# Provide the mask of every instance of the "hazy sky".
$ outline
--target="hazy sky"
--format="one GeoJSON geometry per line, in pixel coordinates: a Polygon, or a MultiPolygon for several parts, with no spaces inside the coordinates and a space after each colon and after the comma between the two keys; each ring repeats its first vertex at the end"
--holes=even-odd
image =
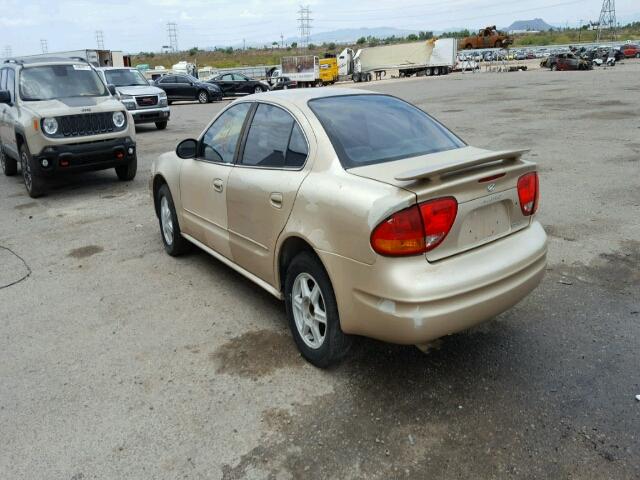
{"type": "MultiPolygon", "coordinates": [[[[167,43],[167,21],[178,23],[178,43],[180,48],[219,46],[259,42],[263,44],[297,35],[297,11],[300,1],[278,0],[31,0],[0,0],[0,57],[8,44],[14,55],[41,53],[41,39],[46,39],[50,52],[96,47],[95,30],[103,30],[105,48],[136,53],[140,51],[157,51],[167,43]]],[[[602,0],[424,0],[378,0],[372,1],[318,0],[304,0],[312,9],[312,34],[336,29],[385,26],[406,29],[437,30],[465,27],[479,28],[489,23],[507,27],[514,20],[539,17],[552,24],[576,24],[581,20],[598,20],[602,0]]],[[[619,23],[640,19],[640,0],[618,0],[616,4],[619,23]]]]}

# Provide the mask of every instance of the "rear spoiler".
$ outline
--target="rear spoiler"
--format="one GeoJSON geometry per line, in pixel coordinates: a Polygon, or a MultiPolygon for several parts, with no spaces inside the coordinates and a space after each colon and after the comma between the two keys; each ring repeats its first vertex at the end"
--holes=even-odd
{"type": "Polygon", "coordinates": [[[401,173],[394,178],[399,181],[408,181],[428,178],[433,179],[465,169],[499,161],[506,162],[512,162],[518,160],[521,156],[529,151],[528,148],[523,150],[509,150],[494,152],[481,153],[470,158],[456,160],[444,163],[429,165],[416,169],[401,173]]]}

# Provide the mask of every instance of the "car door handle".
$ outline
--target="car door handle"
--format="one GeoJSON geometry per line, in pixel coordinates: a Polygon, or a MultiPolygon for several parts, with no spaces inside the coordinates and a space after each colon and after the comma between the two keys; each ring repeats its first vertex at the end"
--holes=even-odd
{"type": "Polygon", "coordinates": [[[283,197],[282,193],[275,192],[270,194],[270,202],[273,207],[280,209],[282,208],[283,198],[283,197]]]}
{"type": "Polygon", "coordinates": [[[224,191],[223,190],[223,183],[222,179],[215,179],[212,184],[215,191],[220,192],[224,191]]]}

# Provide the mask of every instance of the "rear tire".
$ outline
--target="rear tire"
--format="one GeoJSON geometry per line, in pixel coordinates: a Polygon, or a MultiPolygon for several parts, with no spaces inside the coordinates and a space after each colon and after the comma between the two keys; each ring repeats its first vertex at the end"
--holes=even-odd
{"type": "Polygon", "coordinates": [[[163,184],[159,189],[156,195],[156,201],[160,230],[163,243],[166,252],[171,256],[178,256],[189,251],[192,244],[182,237],[171,193],[167,185],[163,184]]]}
{"type": "Polygon", "coordinates": [[[319,259],[309,252],[302,252],[293,259],[287,269],[285,280],[285,305],[290,328],[295,342],[303,357],[312,364],[320,368],[326,368],[340,361],[348,352],[352,343],[352,337],[344,334],[341,329],[337,305],[331,282],[319,259]]]}
{"type": "Polygon", "coordinates": [[[256,86],[254,90],[254,93],[259,94],[257,93],[262,93],[264,91],[262,87],[258,86],[256,86]]]}
{"type": "Polygon", "coordinates": [[[156,127],[158,130],[162,130],[166,129],[168,122],[166,121],[162,121],[158,122],[155,122],[156,127]]]}
{"type": "Polygon", "coordinates": [[[4,152],[2,145],[0,145],[0,164],[2,168],[3,172],[5,176],[13,176],[17,174],[17,161],[14,159],[7,156],[4,152]]]}
{"type": "Polygon", "coordinates": [[[137,171],[137,153],[133,158],[128,164],[119,166],[115,168],[116,173],[120,181],[130,181],[134,179],[136,175],[137,171]]]}
{"type": "Polygon", "coordinates": [[[28,193],[31,198],[37,198],[41,196],[45,193],[45,180],[41,177],[33,175],[33,159],[26,144],[23,144],[20,149],[21,168],[24,182],[28,193]]]}

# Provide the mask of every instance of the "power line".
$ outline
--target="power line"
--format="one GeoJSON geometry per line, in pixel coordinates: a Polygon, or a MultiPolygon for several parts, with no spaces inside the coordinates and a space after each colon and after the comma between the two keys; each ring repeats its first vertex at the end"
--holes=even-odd
{"type": "Polygon", "coordinates": [[[174,52],[178,52],[178,46],[177,25],[175,22],[168,22],[167,25],[167,31],[170,49],[174,52]]]}
{"type": "Polygon", "coordinates": [[[96,30],[96,36],[97,48],[100,50],[104,50],[104,37],[103,32],[102,30],[98,30],[97,32],[96,30]]]}
{"type": "Polygon", "coordinates": [[[307,48],[309,44],[309,40],[310,36],[312,18],[310,17],[311,11],[309,6],[304,6],[300,5],[298,12],[298,25],[300,33],[300,42],[302,48],[307,48]]]}
{"type": "Polygon", "coordinates": [[[41,39],[40,41],[41,45],[41,49],[43,54],[47,54],[48,52],[48,43],[46,39],[41,39]]]}
{"type": "Polygon", "coordinates": [[[597,38],[598,43],[606,36],[606,31],[609,30],[610,38],[615,41],[617,36],[616,27],[616,23],[615,0],[603,0],[603,3],[598,23],[597,38]]]}

